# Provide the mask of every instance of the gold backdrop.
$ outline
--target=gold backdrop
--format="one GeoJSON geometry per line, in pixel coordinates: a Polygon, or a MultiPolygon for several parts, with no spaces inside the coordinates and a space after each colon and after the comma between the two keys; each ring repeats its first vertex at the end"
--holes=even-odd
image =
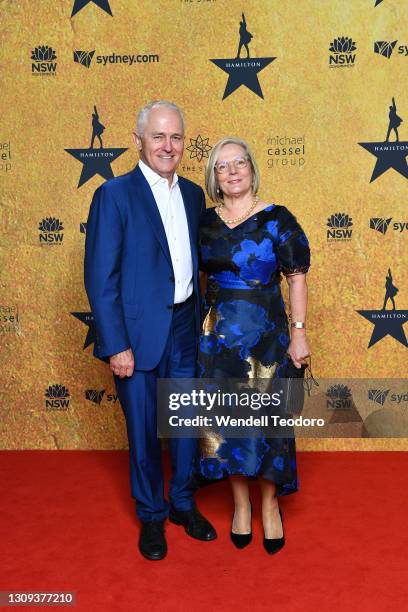
{"type": "MultiPolygon", "coordinates": [[[[2,55],[1,160],[2,263],[1,268],[1,449],[116,449],[127,447],[124,421],[108,367],[92,357],[92,345],[83,349],[90,327],[73,313],[90,312],[83,284],[84,226],[93,192],[105,179],[97,173],[78,188],[83,163],[65,149],[86,151],[90,147],[94,106],[105,129],[102,136],[104,149],[128,149],[110,164],[115,176],[129,171],[138,160],[130,138],[139,107],[153,99],[171,99],[185,110],[187,124],[185,153],[179,173],[203,185],[203,169],[209,149],[221,136],[238,135],[251,144],[261,171],[261,198],[286,205],[298,218],[310,239],[313,263],[308,277],[309,293],[308,333],[312,348],[315,377],[403,377],[406,369],[407,347],[389,335],[368,349],[373,326],[356,311],[381,309],[388,267],[399,290],[396,300],[397,309],[408,308],[408,283],[406,249],[408,232],[394,229],[393,222],[406,222],[407,176],[391,168],[369,183],[377,159],[359,144],[386,140],[389,107],[394,97],[398,115],[406,120],[398,129],[401,142],[408,139],[408,99],[406,91],[408,13],[404,1],[342,0],[102,0],[27,1],[1,0],[2,55]],[[242,10],[252,39],[249,44],[251,58],[276,58],[257,74],[264,99],[243,85],[222,100],[229,75],[210,59],[236,58],[242,10]],[[393,218],[385,234],[370,227],[371,218],[393,218]],[[328,218],[339,213],[340,232],[328,234],[328,218]],[[66,388],[64,401],[45,397],[57,393],[55,384],[66,388]],[[343,230],[347,214],[353,224],[343,230]]],[[[407,449],[405,439],[298,441],[298,449],[407,449]]]]}

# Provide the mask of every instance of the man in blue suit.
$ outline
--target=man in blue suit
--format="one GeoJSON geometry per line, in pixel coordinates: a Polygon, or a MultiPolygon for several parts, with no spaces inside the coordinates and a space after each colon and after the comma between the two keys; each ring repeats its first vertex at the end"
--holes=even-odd
{"type": "Polygon", "coordinates": [[[107,181],[95,191],[88,218],[85,253],[85,285],[95,322],[97,338],[94,350],[95,356],[109,363],[126,420],[130,454],[131,492],[136,501],[136,512],[142,524],[138,548],[147,559],[161,560],[168,552],[163,527],[167,515],[174,524],[182,525],[190,536],[205,541],[216,539],[216,531],[199,512],[194,503],[191,473],[197,446],[197,439],[170,439],[172,475],[169,487],[169,504],[164,497],[160,441],[157,437],[156,386],[158,378],[191,378],[195,376],[197,341],[199,330],[199,290],[197,245],[199,216],[205,208],[204,193],[200,187],[175,173],[184,150],[184,119],[181,110],[171,102],[160,101],[149,104],[140,111],[134,138],[140,157],[139,164],[131,172],[107,181]]]}

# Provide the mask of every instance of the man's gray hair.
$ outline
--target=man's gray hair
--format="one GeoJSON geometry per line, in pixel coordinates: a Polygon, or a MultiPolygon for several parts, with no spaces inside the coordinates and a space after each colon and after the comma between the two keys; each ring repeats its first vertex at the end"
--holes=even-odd
{"type": "Polygon", "coordinates": [[[185,121],[183,111],[175,104],[171,102],[164,100],[159,100],[157,101],[153,101],[144,106],[139,112],[137,119],[136,132],[139,136],[142,136],[150,113],[154,108],[158,108],[163,107],[177,112],[180,118],[182,124],[183,134],[185,130],[185,121]]]}

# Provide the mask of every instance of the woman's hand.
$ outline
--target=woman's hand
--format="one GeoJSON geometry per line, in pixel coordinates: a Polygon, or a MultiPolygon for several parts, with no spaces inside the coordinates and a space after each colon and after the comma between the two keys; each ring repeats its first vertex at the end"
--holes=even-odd
{"type": "Polygon", "coordinates": [[[294,328],[292,335],[290,343],[287,352],[292,360],[292,361],[297,368],[300,368],[302,364],[306,364],[308,363],[307,359],[310,355],[310,351],[308,341],[303,329],[301,330],[303,333],[298,335],[296,330],[294,328]]]}

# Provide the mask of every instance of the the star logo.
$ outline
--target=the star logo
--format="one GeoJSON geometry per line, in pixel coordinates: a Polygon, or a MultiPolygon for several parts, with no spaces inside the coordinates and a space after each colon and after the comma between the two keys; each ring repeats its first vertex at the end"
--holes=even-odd
{"type": "Polygon", "coordinates": [[[408,167],[406,159],[408,152],[408,141],[400,141],[399,136],[398,129],[403,120],[397,114],[395,99],[392,97],[392,105],[390,105],[388,114],[389,120],[387,133],[385,141],[381,142],[357,143],[377,158],[375,166],[371,177],[370,182],[374,181],[388,170],[393,169],[406,178],[408,178],[408,167]],[[395,141],[390,141],[391,132],[394,132],[395,137],[395,141]]]}
{"type": "Polygon", "coordinates": [[[383,308],[380,310],[357,310],[357,312],[367,320],[374,325],[374,328],[368,345],[368,349],[388,335],[395,339],[404,346],[408,348],[408,344],[403,327],[408,320],[408,310],[396,310],[395,299],[398,289],[393,283],[391,271],[389,268],[385,284],[385,294],[383,308]],[[385,309],[389,300],[392,304],[392,309],[385,309]]]}
{"type": "Polygon", "coordinates": [[[375,0],[375,5],[374,7],[378,6],[383,0],[375,0]]]}
{"type": "Polygon", "coordinates": [[[186,149],[190,154],[190,159],[197,159],[198,162],[201,162],[203,158],[209,158],[209,151],[213,148],[209,144],[209,138],[204,138],[200,135],[198,135],[197,138],[190,138],[190,145],[186,149]]]}
{"type": "Polygon", "coordinates": [[[72,315],[83,323],[88,327],[87,335],[84,344],[83,348],[84,350],[89,346],[96,342],[96,330],[94,321],[94,317],[92,312],[71,312],[70,314],[72,315]]]}
{"type": "Polygon", "coordinates": [[[109,0],[75,0],[72,11],[71,18],[74,16],[87,5],[92,2],[104,11],[113,17],[109,4],[109,0]]]}
{"type": "Polygon", "coordinates": [[[111,166],[112,162],[127,150],[127,148],[104,148],[102,140],[102,134],[106,128],[99,120],[99,116],[95,105],[92,117],[92,134],[90,147],[85,149],[64,149],[71,155],[83,164],[82,170],[78,185],[80,187],[94,176],[99,175],[106,180],[113,178],[114,175],[111,166]],[[94,148],[95,138],[99,143],[99,148],[94,148]]]}
{"type": "Polygon", "coordinates": [[[244,13],[242,13],[242,17],[239,28],[239,41],[237,54],[236,58],[214,59],[209,60],[228,74],[228,79],[223,96],[223,100],[243,85],[263,99],[264,98],[257,74],[277,58],[275,57],[250,58],[249,44],[253,36],[247,29],[247,25],[244,13]],[[241,52],[243,46],[247,53],[247,57],[241,60],[241,52]]]}

